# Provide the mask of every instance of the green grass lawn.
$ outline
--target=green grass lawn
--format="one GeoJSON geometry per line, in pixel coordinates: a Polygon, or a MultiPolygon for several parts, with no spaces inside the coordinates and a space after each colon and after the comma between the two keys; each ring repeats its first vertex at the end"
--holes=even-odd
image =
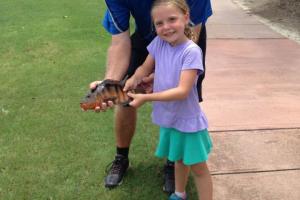
{"type": "MultiPolygon", "coordinates": [[[[113,190],[106,190],[103,186],[106,166],[110,163],[115,153],[113,129],[113,111],[98,114],[91,112],[82,112],[79,107],[80,100],[88,90],[88,84],[92,81],[101,79],[104,72],[106,50],[109,43],[109,36],[101,26],[101,21],[105,7],[103,1],[55,0],[25,0],[5,0],[0,2],[0,84],[0,199],[7,200],[30,199],[104,199],[122,200],[127,199],[168,199],[162,191],[161,172],[163,161],[153,156],[159,129],[150,123],[151,106],[148,104],[139,110],[139,123],[137,127],[137,133],[132,144],[130,157],[131,165],[123,185],[113,190]]],[[[195,198],[194,187],[190,184],[188,189],[191,199],[195,198]]]]}

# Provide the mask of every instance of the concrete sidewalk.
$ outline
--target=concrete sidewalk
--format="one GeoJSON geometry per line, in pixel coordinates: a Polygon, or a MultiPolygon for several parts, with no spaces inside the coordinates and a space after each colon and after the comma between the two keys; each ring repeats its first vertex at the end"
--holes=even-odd
{"type": "Polygon", "coordinates": [[[300,58],[300,45],[275,32],[263,24],[255,17],[248,14],[230,0],[213,0],[214,16],[208,21],[207,28],[209,37],[207,51],[207,69],[204,87],[205,101],[201,104],[210,122],[210,129],[214,143],[214,150],[209,161],[210,168],[213,175],[214,187],[214,200],[300,200],[300,194],[300,58]]]}

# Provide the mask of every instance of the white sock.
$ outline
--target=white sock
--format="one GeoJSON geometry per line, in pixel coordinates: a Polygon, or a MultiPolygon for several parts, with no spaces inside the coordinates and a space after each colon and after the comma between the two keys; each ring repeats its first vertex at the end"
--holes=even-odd
{"type": "Polygon", "coordinates": [[[175,194],[179,197],[183,199],[186,199],[186,192],[181,192],[183,193],[175,191],[175,194]]]}

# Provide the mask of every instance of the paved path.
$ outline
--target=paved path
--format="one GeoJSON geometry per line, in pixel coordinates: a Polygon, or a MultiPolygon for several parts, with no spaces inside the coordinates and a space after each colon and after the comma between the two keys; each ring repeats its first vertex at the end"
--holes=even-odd
{"type": "Polygon", "coordinates": [[[213,0],[214,16],[209,20],[208,25],[207,73],[204,88],[205,100],[202,105],[210,122],[210,129],[215,146],[209,162],[210,168],[213,175],[215,200],[300,200],[300,194],[300,52],[300,45],[275,32],[263,24],[255,17],[248,14],[230,0],[213,0]]]}

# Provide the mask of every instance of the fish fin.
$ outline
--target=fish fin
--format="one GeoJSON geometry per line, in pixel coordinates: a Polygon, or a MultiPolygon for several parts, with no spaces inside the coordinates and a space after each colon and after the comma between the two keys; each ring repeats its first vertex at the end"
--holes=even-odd
{"type": "Polygon", "coordinates": [[[126,82],[129,77],[128,73],[120,82],[121,87],[123,88],[124,87],[126,82]]]}

